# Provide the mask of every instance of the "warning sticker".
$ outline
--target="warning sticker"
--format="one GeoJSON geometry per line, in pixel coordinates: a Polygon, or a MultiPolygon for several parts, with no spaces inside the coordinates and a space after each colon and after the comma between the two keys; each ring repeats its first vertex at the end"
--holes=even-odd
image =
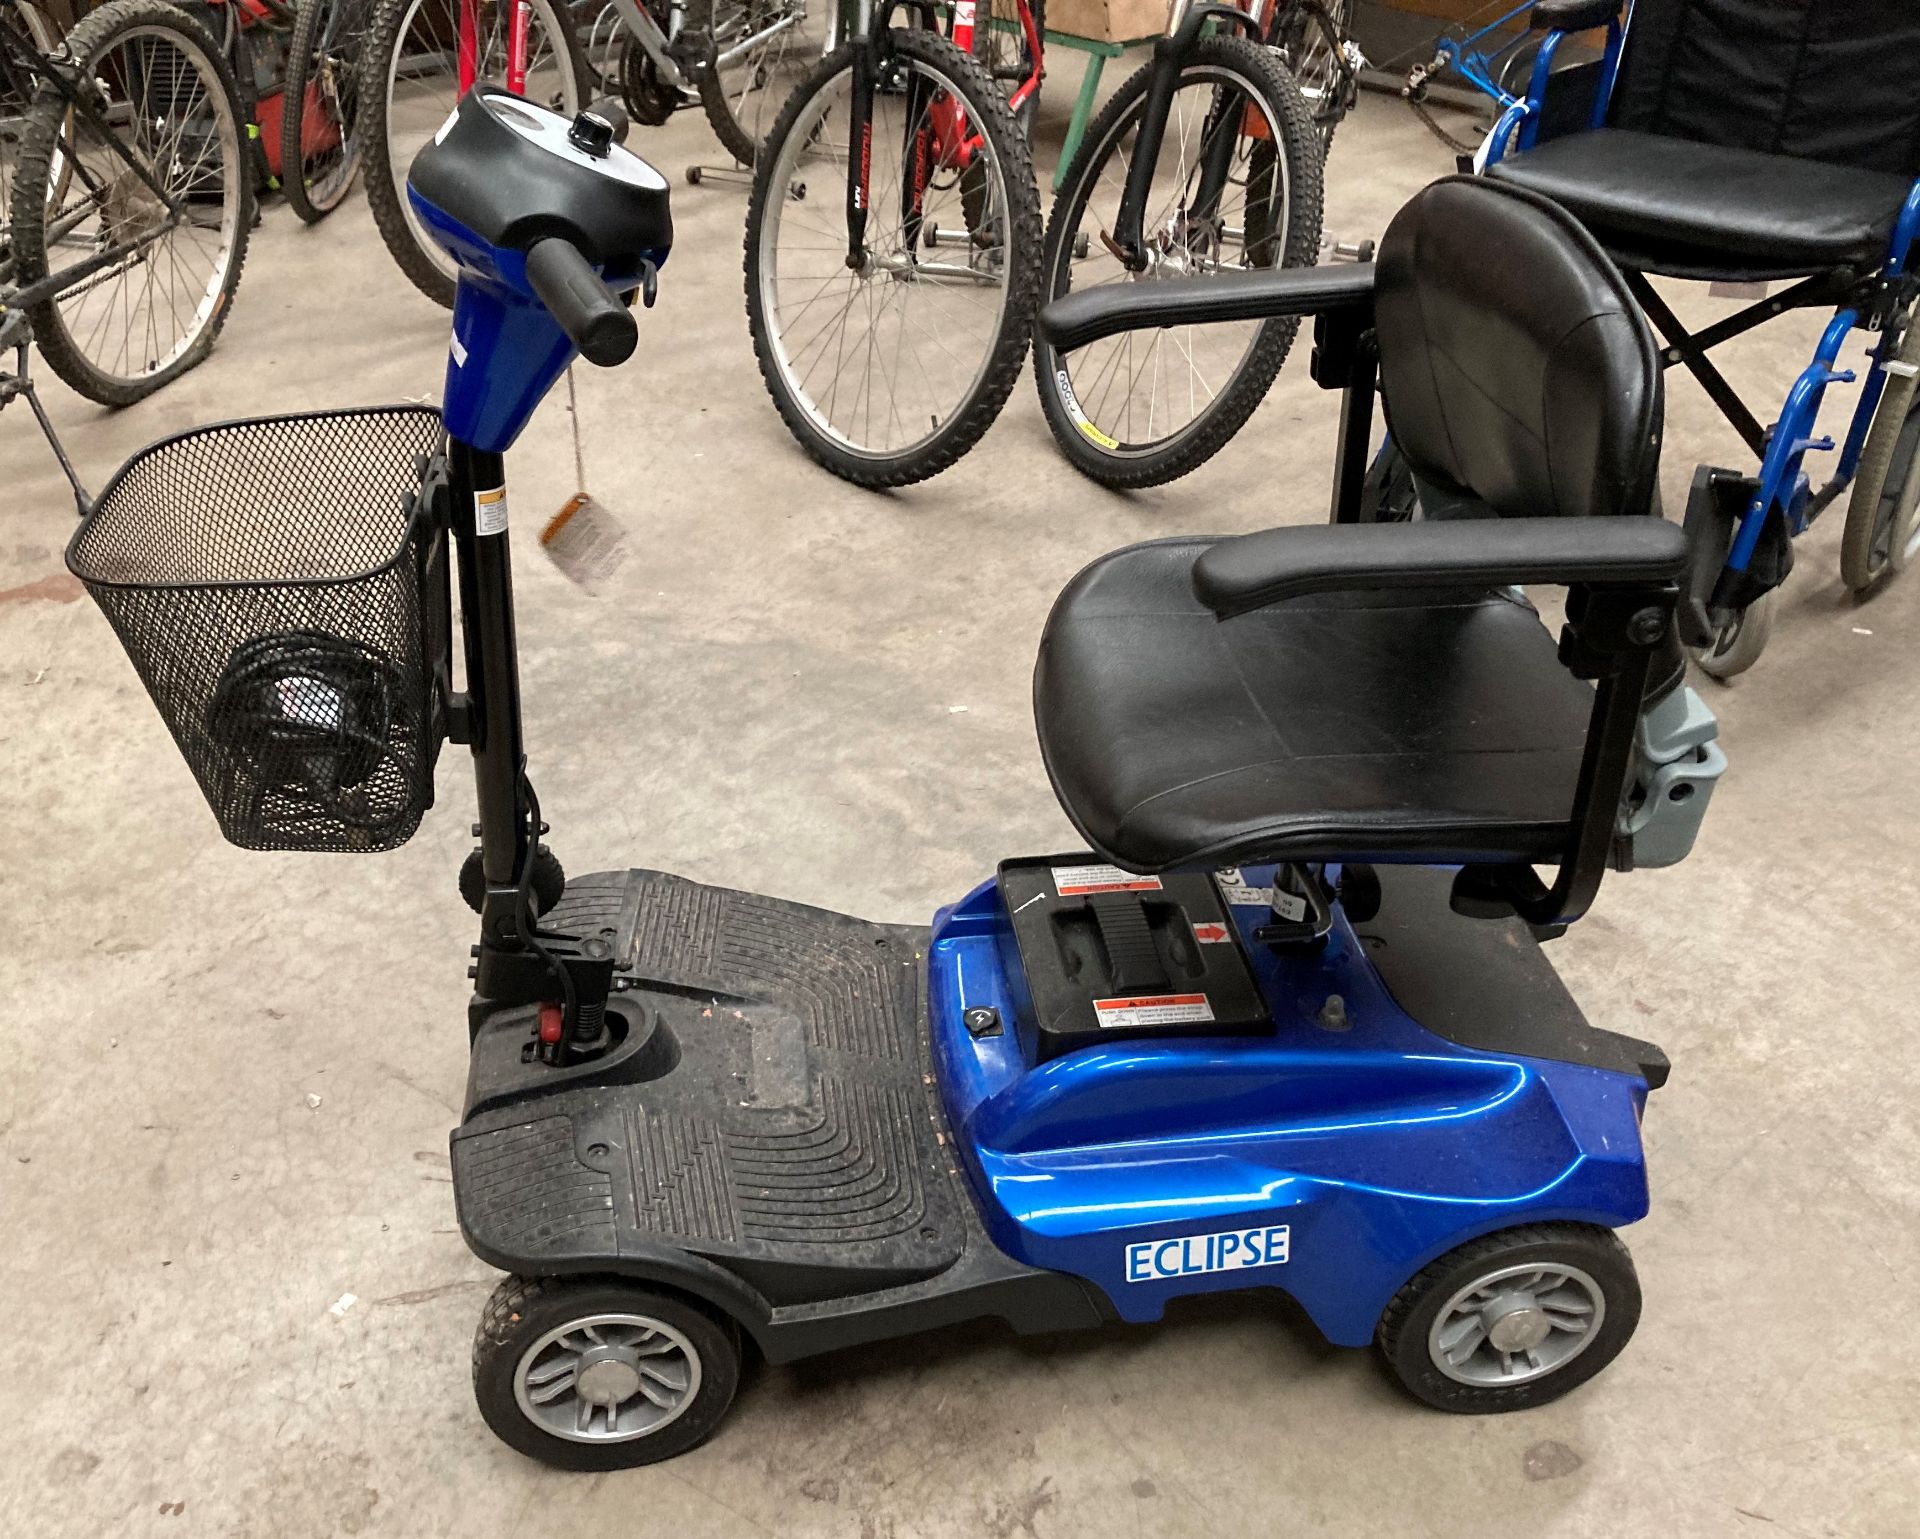
{"type": "Polygon", "coordinates": [[[1232,906],[1246,906],[1271,907],[1274,891],[1272,887],[1253,887],[1244,880],[1240,867],[1222,869],[1216,873],[1216,881],[1226,902],[1232,906]]]}
{"type": "Polygon", "coordinates": [[[474,495],[475,529],[477,534],[483,536],[504,533],[508,526],[508,508],[505,487],[477,490],[474,495]]]}
{"type": "Polygon", "coordinates": [[[1220,944],[1230,940],[1232,932],[1228,925],[1215,922],[1200,922],[1193,925],[1193,932],[1197,941],[1203,944],[1220,944]]]}
{"type": "Polygon", "coordinates": [[[1207,996],[1202,993],[1171,995],[1121,997],[1095,1000],[1096,1022],[1102,1028],[1136,1027],[1195,1022],[1212,1022],[1215,1017],[1207,996]]]}
{"type": "Polygon", "coordinates": [[[1065,897],[1109,892],[1161,890],[1162,884],[1158,877],[1132,874],[1108,863],[1049,868],[1058,896],[1065,897]]]}

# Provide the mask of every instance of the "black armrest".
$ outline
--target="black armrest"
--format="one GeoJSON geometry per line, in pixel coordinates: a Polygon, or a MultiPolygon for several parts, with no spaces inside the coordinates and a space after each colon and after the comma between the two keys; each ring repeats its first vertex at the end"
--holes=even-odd
{"type": "Polygon", "coordinates": [[[1371,263],[1344,263],[1302,268],[1283,268],[1224,273],[1213,277],[1110,284],[1071,293],[1046,305],[1040,312],[1037,328],[1042,339],[1059,350],[1070,351],[1123,332],[1179,325],[1265,319],[1371,305],[1374,269],[1371,263]]]}
{"type": "Polygon", "coordinates": [[[1536,31],[1582,31],[1604,25],[1619,15],[1622,8],[1622,0],[1537,0],[1529,17],[1529,27],[1536,31]]]}
{"type": "Polygon", "coordinates": [[[1294,597],[1320,592],[1540,583],[1558,585],[1628,585],[1678,582],[1688,569],[1688,542],[1681,527],[1653,517],[1626,516],[1603,518],[1484,519],[1413,523],[1282,527],[1224,540],[1207,549],[1194,563],[1194,594],[1222,620],[1294,597]]]}

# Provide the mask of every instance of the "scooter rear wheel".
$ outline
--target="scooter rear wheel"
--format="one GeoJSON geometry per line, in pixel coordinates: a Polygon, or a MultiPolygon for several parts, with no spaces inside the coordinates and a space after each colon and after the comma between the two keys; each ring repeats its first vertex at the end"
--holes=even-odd
{"type": "Polygon", "coordinates": [[[574,1471],[606,1471],[652,1464],[688,1451],[710,1435],[730,1407],[739,1380],[740,1336],[734,1323],[685,1297],[614,1280],[508,1277],[496,1288],[482,1314],[472,1350],[476,1403],[489,1426],[509,1447],[551,1466],[574,1471]]]}
{"type": "Polygon", "coordinates": [[[1535,1407],[1558,1398],[1601,1372],[1625,1346],[1637,1324],[1642,1300],[1628,1250],[1609,1229],[1576,1223],[1523,1225],[1469,1242],[1431,1263],[1404,1286],[1382,1314],[1375,1342],[1406,1390],[1430,1406],[1454,1413],[1489,1414],[1535,1407]]]}

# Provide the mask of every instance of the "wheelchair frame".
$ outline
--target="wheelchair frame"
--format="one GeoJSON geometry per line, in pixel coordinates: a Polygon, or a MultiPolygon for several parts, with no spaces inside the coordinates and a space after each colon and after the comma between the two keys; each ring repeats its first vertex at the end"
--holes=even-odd
{"type": "MultiPolygon", "coordinates": [[[[1798,537],[1854,481],[1867,435],[1885,389],[1886,367],[1898,351],[1920,290],[1920,277],[1907,271],[1913,243],[1920,234],[1920,179],[1914,181],[1898,217],[1883,265],[1864,276],[1847,267],[1813,274],[1695,333],[1687,330],[1640,270],[1623,268],[1623,277],[1658,334],[1662,368],[1685,367],[1761,462],[1755,487],[1738,519],[1726,561],[1706,603],[1715,613],[1738,612],[1778,584],[1786,571],[1759,578],[1748,573],[1776,505],[1788,538],[1798,537]],[[1706,355],[1710,349],[1793,309],[1822,307],[1838,305],[1809,363],[1792,384],[1778,418],[1766,428],[1706,355]],[[1828,384],[1854,382],[1856,373],[1836,367],[1840,350],[1851,330],[1861,326],[1880,335],[1832,478],[1815,494],[1803,469],[1806,453],[1834,450],[1832,436],[1812,436],[1828,384]]],[[[1483,166],[1498,164],[1510,144],[1525,152],[1536,144],[1542,128],[1545,96],[1564,31],[1552,28],[1541,41],[1526,96],[1503,111],[1487,142],[1483,166]]],[[[1618,14],[1609,20],[1588,127],[1596,130],[1607,123],[1626,33],[1618,14]]]]}

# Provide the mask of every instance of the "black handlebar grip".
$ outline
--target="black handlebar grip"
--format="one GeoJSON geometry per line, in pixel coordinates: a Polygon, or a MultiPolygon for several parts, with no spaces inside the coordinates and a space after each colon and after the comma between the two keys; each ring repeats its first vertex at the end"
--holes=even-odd
{"type": "Polygon", "coordinates": [[[637,325],[631,312],[609,289],[575,245],[562,238],[546,238],[533,245],[526,253],[526,274],[531,287],[588,362],[607,368],[630,358],[637,344],[637,325]]]}

